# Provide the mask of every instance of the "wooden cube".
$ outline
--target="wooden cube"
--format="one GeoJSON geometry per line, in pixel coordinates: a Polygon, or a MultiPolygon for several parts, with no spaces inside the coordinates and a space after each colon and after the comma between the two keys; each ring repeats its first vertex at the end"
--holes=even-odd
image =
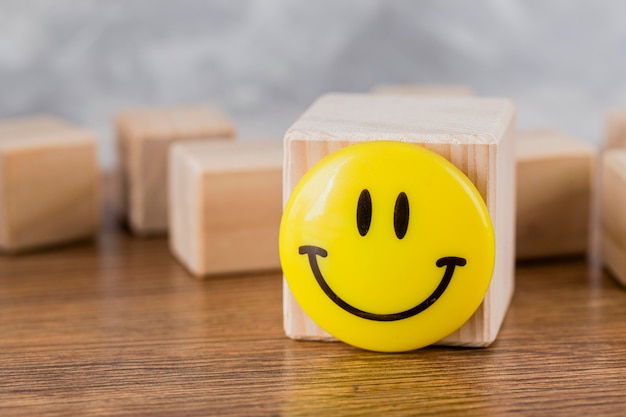
{"type": "Polygon", "coordinates": [[[404,84],[391,84],[389,85],[381,85],[374,87],[371,91],[375,94],[408,95],[421,96],[426,97],[449,96],[453,97],[458,96],[473,96],[474,92],[470,87],[458,85],[426,85],[404,84]]]}
{"type": "Polygon", "coordinates": [[[54,130],[58,130],[62,128],[70,128],[77,127],[68,122],[53,116],[45,115],[36,115],[31,116],[5,120],[0,120],[0,136],[6,138],[10,138],[15,135],[25,136],[28,134],[39,134],[54,130]]]}
{"type": "Polygon", "coordinates": [[[126,111],[117,117],[117,131],[123,211],[133,232],[139,235],[163,234],[167,232],[167,153],[169,145],[177,140],[190,139],[229,138],[234,136],[235,130],[233,123],[219,111],[209,106],[191,106],[175,108],[151,108],[126,111]]]}
{"type": "MultiPolygon", "coordinates": [[[[493,223],[496,240],[496,263],[491,284],[483,302],[472,318],[456,332],[442,340],[440,344],[456,346],[486,346],[494,341],[504,318],[514,290],[514,211],[515,207],[514,132],[514,106],[509,100],[477,98],[427,98],[387,95],[331,94],[319,98],[287,132],[285,138],[285,163],[284,202],[288,199],[294,187],[308,170],[326,155],[354,143],[377,140],[392,140],[414,143],[440,154],[462,170],[475,185],[485,201],[493,223]]],[[[316,325],[299,306],[284,281],[284,322],[286,334],[291,338],[306,340],[332,340],[331,336],[316,325]]]]}
{"type": "Polygon", "coordinates": [[[592,198],[596,152],[594,147],[582,141],[551,130],[520,131],[516,135],[517,183],[516,254],[519,259],[585,254],[589,248],[592,198]]]}
{"type": "Polygon", "coordinates": [[[626,147],[626,109],[612,109],[608,112],[607,121],[607,129],[604,147],[607,149],[622,148],[626,147]]]}
{"type": "Polygon", "coordinates": [[[600,244],[603,263],[612,273],[622,285],[626,287],[626,166],[626,149],[616,149],[605,152],[602,158],[601,169],[601,229],[600,244]]]}
{"type": "Polygon", "coordinates": [[[282,211],[282,141],[185,141],[173,145],[169,157],[169,181],[171,189],[169,196],[170,230],[170,247],[175,256],[195,275],[201,277],[210,275],[274,269],[281,268],[278,253],[278,233],[282,211]]]}
{"type": "Polygon", "coordinates": [[[62,120],[47,116],[38,116],[9,120],[0,122],[0,249],[5,252],[16,252],[69,242],[94,236],[99,228],[100,199],[99,190],[99,176],[96,141],[92,133],[62,120]]]}

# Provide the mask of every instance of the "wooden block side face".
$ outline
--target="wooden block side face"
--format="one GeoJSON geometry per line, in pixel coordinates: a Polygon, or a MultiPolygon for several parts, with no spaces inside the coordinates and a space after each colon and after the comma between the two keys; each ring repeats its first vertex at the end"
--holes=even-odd
{"type": "Polygon", "coordinates": [[[165,233],[167,226],[167,217],[154,220],[155,215],[150,214],[152,207],[162,216],[166,215],[164,208],[166,204],[165,197],[167,192],[162,190],[166,186],[165,169],[166,165],[167,147],[174,136],[174,131],[170,123],[162,112],[149,111],[126,112],[116,118],[117,139],[120,167],[120,184],[122,207],[131,228],[137,234],[152,234],[165,233]],[[155,197],[156,203],[152,203],[151,199],[155,181],[159,183],[155,197]],[[144,141],[146,137],[151,138],[146,147],[144,141]]]}
{"type": "Polygon", "coordinates": [[[591,209],[594,159],[592,153],[584,155],[549,159],[526,160],[517,162],[518,175],[517,199],[518,203],[517,230],[517,257],[521,259],[586,253],[589,243],[589,234],[591,209]]]}
{"type": "Polygon", "coordinates": [[[440,345],[453,346],[484,347],[488,346],[495,341],[505,317],[513,295],[515,283],[514,258],[515,248],[515,230],[514,226],[515,212],[515,191],[516,177],[514,168],[514,124],[511,123],[498,145],[493,145],[484,150],[484,155],[485,164],[482,169],[488,168],[488,194],[490,198],[486,199],[494,229],[496,241],[496,259],[492,281],[483,302],[470,320],[457,331],[438,343],[440,345]]]}
{"type": "Polygon", "coordinates": [[[95,146],[95,142],[89,144],[70,146],[53,146],[6,152],[3,156],[4,173],[3,184],[5,200],[5,239],[2,243],[3,249],[13,251],[33,248],[93,236],[97,231],[99,224],[99,178],[95,146]]]}
{"type": "Polygon", "coordinates": [[[626,147],[626,110],[613,110],[608,113],[607,122],[607,134],[605,142],[605,149],[611,149],[622,148],[626,147]]]}
{"type": "Polygon", "coordinates": [[[604,156],[602,164],[601,214],[602,212],[601,222],[603,229],[617,241],[626,241],[626,194],[622,192],[624,185],[626,185],[626,154],[622,152],[617,152],[613,151],[604,156]]]}
{"type": "Polygon", "coordinates": [[[492,180],[495,184],[496,204],[492,216],[494,223],[496,239],[496,262],[492,284],[483,302],[484,314],[482,318],[486,332],[480,338],[476,338],[479,342],[476,346],[487,346],[495,341],[504,320],[514,293],[515,285],[515,245],[516,191],[517,175],[515,168],[515,142],[514,138],[515,126],[512,120],[498,147],[493,151],[496,155],[495,171],[491,172],[492,180]]]}
{"type": "Polygon", "coordinates": [[[169,202],[168,206],[169,214],[169,236],[170,247],[175,256],[195,275],[202,275],[201,265],[200,240],[198,239],[200,227],[200,218],[202,214],[200,201],[202,192],[201,183],[202,175],[193,169],[192,161],[187,158],[183,148],[174,145],[169,151],[169,191],[168,196],[169,202]]]}
{"type": "Polygon", "coordinates": [[[121,169],[120,182],[123,195],[121,199],[132,230],[140,235],[166,234],[168,223],[167,196],[167,153],[169,145],[176,141],[190,139],[231,138],[235,135],[235,128],[231,121],[218,111],[208,106],[191,106],[179,108],[166,108],[144,109],[121,113],[117,119],[117,140],[121,169]]]}
{"type": "Polygon", "coordinates": [[[130,175],[131,166],[130,168],[131,151],[130,146],[125,129],[125,117],[119,116],[115,121],[116,137],[115,143],[118,157],[118,177],[119,187],[118,185],[119,194],[118,198],[120,202],[120,207],[122,216],[127,217],[130,211],[130,175]]]}
{"type": "Polygon", "coordinates": [[[615,278],[622,286],[626,287],[626,263],[624,254],[625,252],[624,246],[618,242],[610,235],[607,234],[602,236],[601,241],[601,251],[604,264],[615,278]]]}
{"type": "Polygon", "coordinates": [[[6,190],[5,183],[7,179],[5,157],[4,153],[0,152],[0,249],[5,248],[8,241],[7,228],[8,227],[7,218],[7,204],[2,202],[8,202],[7,191],[6,190]]]}
{"type": "Polygon", "coordinates": [[[602,162],[601,212],[601,250],[603,261],[622,285],[626,285],[626,193],[623,192],[626,186],[626,152],[620,151],[611,151],[606,154],[602,162]]]}
{"type": "Polygon", "coordinates": [[[130,189],[130,211],[129,222],[134,232],[138,234],[160,234],[166,232],[168,227],[167,194],[168,187],[167,168],[167,153],[172,140],[168,139],[157,139],[141,143],[135,143],[130,146],[136,147],[137,161],[132,162],[131,175],[128,185],[130,189]]]}
{"type": "Polygon", "coordinates": [[[200,228],[195,232],[201,234],[196,237],[201,243],[200,248],[202,259],[200,271],[203,275],[272,269],[280,269],[278,250],[278,233],[282,211],[281,196],[281,189],[282,172],[279,168],[271,170],[220,173],[213,175],[209,172],[203,177],[202,196],[202,210],[200,228]]]}

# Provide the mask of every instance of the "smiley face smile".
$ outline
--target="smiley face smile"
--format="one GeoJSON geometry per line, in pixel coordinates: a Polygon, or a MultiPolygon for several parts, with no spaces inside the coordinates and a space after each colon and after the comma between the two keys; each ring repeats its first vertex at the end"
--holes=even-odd
{"type": "Polygon", "coordinates": [[[441,258],[436,261],[436,266],[440,268],[446,265],[446,269],[440,283],[430,296],[414,307],[401,312],[389,314],[378,314],[364,311],[353,306],[345,301],[330,288],[323,276],[318,266],[317,256],[323,257],[327,257],[327,251],[317,246],[306,245],[299,248],[299,255],[307,254],[309,259],[310,266],[316,281],[324,292],[333,302],[346,311],[356,316],[370,320],[386,322],[401,320],[417,315],[435,303],[445,291],[452,278],[456,266],[466,266],[466,259],[458,257],[445,257],[441,258]]]}

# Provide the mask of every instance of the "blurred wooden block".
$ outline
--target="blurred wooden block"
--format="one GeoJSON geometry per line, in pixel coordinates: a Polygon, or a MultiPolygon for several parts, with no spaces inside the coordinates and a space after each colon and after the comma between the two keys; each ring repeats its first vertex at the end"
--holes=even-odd
{"type": "Polygon", "coordinates": [[[51,130],[58,130],[64,128],[75,128],[75,126],[68,122],[53,116],[45,115],[36,115],[32,116],[4,120],[0,120],[0,136],[2,137],[9,138],[14,135],[19,135],[24,136],[28,134],[38,134],[45,133],[51,130]]]}
{"type": "Polygon", "coordinates": [[[229,119],[217,110],[208,106],[190,106],[174,108],[150,108],[127,111],[119,114],[116,120],[122,197],[122,209],[133,232],[140,235],[160,234],[167,232],[167,153],[169,145],[176,141],[186,139],[229,138],[235,135],[235,127],[229,119]]]}
{"type": "Polygon", "coordinates": [[[626,109],[611,109],[607,115],[607,129],[604,147],[605,149],[626,148],[626,109]]]}
{"type": "Polygon", "coordinates": [[[69,242],[94,236],[98,232],[100,206],[99,185],[100,177],[98,167],[96,141],[92,133],[62,120],[47,116],[38,116],[0,121],[0,250],[7,252],[16,252],[69,242]]]}
{"type": "Polygon", "coordinates": [[[616,149],[605,152],[602,159],[601,174],[601,234],[600,238],[603,263],[612,273],[622,285],[626,287],[626,149],[616,149]]]}
{"type": "Polygon", "coordinates": [[[278,253],[278,233],[282,211],[282,141],[186,141],[172,145],[169,157],[171,191],[169,197],[170,223],[170,247],[175,256],[196,276],[274,269],[281,268],[278,253]]]}
{"type": "Polygon", "coordinates": [[[584,142],[560,133],[548,130],[535,130],[516,133],[517,185],[516,253],[518,259],[571,255],[586,253],[589,247],[592,197],[595,159],[597,153],[594,147],[584,142]]]}
{"type": "MultiPolygon", "coordinates": [[[[514,155],[514,106],[509,100],[474,98],[426,98],[386,95],[329,94],[318,99],[286,133],[284,198],[285,202],[302,176],[323,157],[353,143],[376,140],[394,140],[418,144],[443,156],[463,171],[476,186],[485,201],[493,223],[496,240],[496,263],[490,287],[483,302],[472,318],[456,332],[442,340],[440,344],[454,346],[487,346],[495,340],[509,305],[514,289],[514,197],[515,184],[514,155]]],[[[316,325],[299,306],[284,281],[284,324],[286,333],[290,338],[306,340],[333,340],[331,336],[316,325]]]]}
{"type": "Polygon", "coordinates": [[[371,91],[375,94],[406,95],[429,97],[446,96],[454,97],[473,96],[474,92],[470,87],[458,85],[424,85],[399,84],[395,85],[381,85],[374,87],[371,91]]]}

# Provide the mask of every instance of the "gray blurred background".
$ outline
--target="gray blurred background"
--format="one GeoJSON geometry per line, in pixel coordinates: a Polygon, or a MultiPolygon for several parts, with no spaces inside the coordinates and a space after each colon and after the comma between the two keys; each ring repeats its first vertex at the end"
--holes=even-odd
{"type": "Polygon", "coordinates": [[[48,112],[94,128],[101,140],[101,161],[104,167],[115,166],[112,119],[119,110],[140,105],[166,105],[201,102],[212,102],[234,118],[243,137],[281,137],[292,122],[318,96],[329,91],[365,92],[375,85],[386,83],[455,84],[471,86],[479,95],[512,97],[518,106],[518,127],[552,127],[599,145],[603,136],[606,109],[626,105],[626,2],[613,1],[543,1],[501,0],[457,1],[452,0],[408,1],[357,0],[347,1],[242,0],[220,1],[173,0],[100,1],[58,0],[52,1],[0,0],[0,118],[48,112]]]}

